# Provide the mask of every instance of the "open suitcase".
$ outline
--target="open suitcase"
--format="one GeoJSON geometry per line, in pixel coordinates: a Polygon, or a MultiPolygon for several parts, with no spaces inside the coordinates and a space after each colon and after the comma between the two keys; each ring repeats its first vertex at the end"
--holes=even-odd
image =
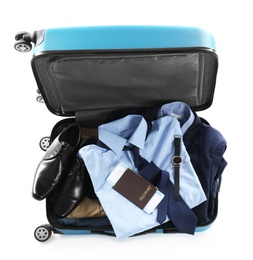
{"type": "MultiPolygon", "coordinates": [[[[32,68],[38,87],[38,101],[44,101],[49,111],[58,116],[66,117],[58,122],[53,128],[50,137],[41,140],[41,147],[46,150],[63,130],[73,123],[77,123],[82,128],[82,137],[97,136],[98,127],[109,122],[120,119],[132,114],[145,115],[146,119],[151,121],[155,119],[158,109],[165,104],[180,102],[190,107],[194,114],[211,106],[214,94],[218,64],[218,59],[215,49],[215,41],[213,35],[201,28],[189,27],[149,26],[97,26],[93,27],[57,28],[36,31],[32,34],[25,32],[16,33],[14,48],[21,52],[27,52],[33,49],[33,56],[31,62],[32,68]]],[[[199,164],[207,164],[205,172],[201,172],[197,165],[193,165],[206,195],[207,200],[192,209],[198,219],[195,231],[203,231],[210,227],[217,215],[218,209],[218,196],[223,169],[227,166],[223,155],[226,149],[226,141],[218,130],[212,128],[205,119],[199,118],[204,128],[211,128],[215,134],[210,135],[210,142],[217,143],[217,149],[210,154],[197,159],[199,164]],[[211,157],[211,162],[206,162],[207,156],[211,157]]],[[[39,226],[34,233],[36,240],[43,242],[50,238],[52,232],[59,234],[86,234],[97,233],[111,235],[116,235],[113,228],[106,216],[96,218],[96,221],[80,223],[80,219],[70,222],[65,222],[54,213],[54,205],[56,192],[52,192],[46,199],[46,208],[49,224],[39,226]]],[[[138,235],[151,232],[164,233],[174,233],[179,232],[172,221],[168,221],[133,235],[138,235]]],[[[191,159],[192,144],[185,147],[191,159]]]]}

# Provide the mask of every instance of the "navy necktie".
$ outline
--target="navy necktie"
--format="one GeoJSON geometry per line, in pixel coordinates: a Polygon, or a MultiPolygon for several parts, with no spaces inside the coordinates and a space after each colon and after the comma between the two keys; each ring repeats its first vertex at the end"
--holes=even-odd
{"type": "Polygon", "coordinates": [[[165,196],[158,206],[158,213],[157,220],[161,225],[165,220],[167,214],[177,229],[178,232],[183,233],[194,234],[197,223],[197,218],[189,207],[182,198],[180,195],[179,200],[174,200],[174,186],[169,177],[169,173],[160,169],[151,161],[150,163],[139,154],[139,149],[135,146],[130,148],[126,148],[126,150],[130,150],[132,153],[134,162],[141,176],[154,185],[158,187],[158,188],[165,196]]]}
{"type": "MultiPolygon", "coordinates": [[[[158,223],[162,224],[165,220],[167,215],[171,220],[179,233],[183,233],[194,234],[196,228],[197,222],[197,218],[189,207],[182,198],[183,197],[179,196],[179,200],[174,200],[174,186],[169,177],[169,173],[160,169],[153,162],[149,162],[139,154],[139,149],[135,146],[129,147],[125,145],[124,150],[128,150],[132,152],[132,157],[135,165],[139,172],[139,175],[157,187],[164,195],[164,197],[158,206],[158,210],[157,219],[158,223]]],[[[98,146],[109,149],[102,141],[98,140],[98,146]]]]}

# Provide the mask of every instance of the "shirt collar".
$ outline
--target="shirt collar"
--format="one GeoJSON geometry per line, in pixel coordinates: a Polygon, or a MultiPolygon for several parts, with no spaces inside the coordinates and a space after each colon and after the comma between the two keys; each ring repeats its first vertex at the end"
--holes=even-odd
{"type": "Polygon", "coordinates": [[[173,116],[178,119],[178,120],[180,123],[182,134],[184,134],[193,123],[195,118],[195,116],[194,114],[188,105],[182,102],[174,102],[163,105],[158,112],[158,118],[164,116],[168,115],[173,116]]]}
{"type": "Polygon", "coordinates": [[[121,152],[125,146],[131,144],[138,147],[138,148],[143,149],[144,147],[147,131],[147,123],[144,118],[140,115],[129,115],[122,118],[102,125],[98,127],[98,136],[99,140],[116,153],[121,152]]]}

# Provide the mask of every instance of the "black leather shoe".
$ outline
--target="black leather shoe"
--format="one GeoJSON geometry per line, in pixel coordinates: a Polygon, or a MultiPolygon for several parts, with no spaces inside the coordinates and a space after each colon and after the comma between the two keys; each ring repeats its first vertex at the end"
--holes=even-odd
{"type": "Polygon", "coordinates": [[[81,137],[81,130],[79,124],[73,123],[63,130],[54,140],[46,152],[44,156],[38,166],[36,171],[34,180],[33,185],[32,195],[36,200],[41,200],[48,196],[59,182],[64,174],[67,170],[70,164],[73,154],[74,156],[79,145],[81,137]]]}
{"type": "MultiPolygon", "coordinates": [[[[60,217],[65,217],[68,215],[77,207],[87,194],[87,192],[92,185],[91,179],[83,161],[81,157],[76,157],[73,162],[66,175],[58,187],[58,193],[55,202],[55,213],[60,217]]],[[[91,144],[95,144],[97,140],[93,139],[89,139],[83,143],[80,148],[86,145],[91,144]]]]}

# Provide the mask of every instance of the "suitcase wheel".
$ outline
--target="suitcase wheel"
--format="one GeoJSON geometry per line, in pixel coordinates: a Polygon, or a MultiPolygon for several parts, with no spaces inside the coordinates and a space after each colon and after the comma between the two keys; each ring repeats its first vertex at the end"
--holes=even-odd
{"type": "Polygon", "coordinates": [[[14,45],[14,47],[17,51],[22,52],[29,52],[32,48],[32,47],[31,43],[27,42],[23,40],[21,40],[17,41],[14,45]]]}
{"type": "Polygon", "coordinates": [[[47,151],[48,147],[49,149],[50,143],[50,137],[44,137],[40,140],[39,144],[40,148],[44,151],[47,151]]]}
{"type": "Polygon", "coordinates": [[[39,89],[37,89],[37,94],[38,94],[36,98],[37,102],[42,103],[44,103],[44,100],[39,89]]]}
{"type": "Polygon", "coordinates": [[[46,225],[42,225],[38,227],[37,227],[34,232],[35,239],[39,241],[40,242],[44,242],[46,241],[51,237],[52,231],[50,227],[51,226],[46,225]]]}
{"type": "Polygon", "coordinates": [[[39,94],[36,98],[37,102],[42,103],[44,103],[44,99],[43,99],[42,95],[39,94]]]}
{"type": "Polygon", "coordinates": [[[31,34],[27,33],[29,32],[21,31],[23,32],[18,32],[15,36],[16,43],[15,41],[14,47],[17,51],[22,52],[28,52],[32,49],[32,45],[31,42],[33,42],[31,34]]]}

